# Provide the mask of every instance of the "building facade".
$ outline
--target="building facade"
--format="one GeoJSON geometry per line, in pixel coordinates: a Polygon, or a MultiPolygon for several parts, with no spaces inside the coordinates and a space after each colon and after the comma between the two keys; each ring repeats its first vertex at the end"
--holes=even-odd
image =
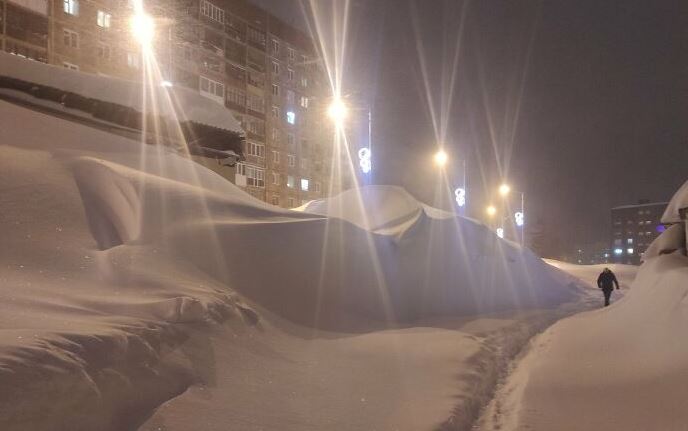
{"type": "Polygon", "coordinates": [[[611,209],[612,235],[610,244],[611,254],[611,263],[640,264],[642,255],[655,238],[656,238],[666,229],[660,220],[668,204],[667,202],[653,203],[646,201],[641,201],[637,204],[620,206],[611,209]]]}
{"type": "MultiPolygon", "coordinates": [[[[311,39],[295,28],[245,0],[152,0],[143,4],[157,25],[154,46],[161,83],[190,88],[226,107],[238,119],[246,133],[245,160],[233,167],[225,166],[206,159],[199,161],[241,187],[254,197],[275,205],[288,208],[298,206],[309,200],[323,197],[331,191],[330,177],[332,154],[332,126],[326,117],[324,105],[328,103],[329,83],[311,39]]],[[[144,61],[138,44],[131,35],[129,23],[133,10],[129,0],[0,0],[0,39],[2,50],[33,59],[81,71],[141,81],[144,61]]]]}

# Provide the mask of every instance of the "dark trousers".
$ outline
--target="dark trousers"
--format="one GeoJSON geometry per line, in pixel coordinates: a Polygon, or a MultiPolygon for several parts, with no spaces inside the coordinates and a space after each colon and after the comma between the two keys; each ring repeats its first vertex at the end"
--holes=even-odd
{"type": "Polygon", "coordinates": [[[602,289],[604,296],[605,302],[605,306],[608,306],[610,303],[610,299],[613,289],[614,288],[604,288],[602,289]]]}

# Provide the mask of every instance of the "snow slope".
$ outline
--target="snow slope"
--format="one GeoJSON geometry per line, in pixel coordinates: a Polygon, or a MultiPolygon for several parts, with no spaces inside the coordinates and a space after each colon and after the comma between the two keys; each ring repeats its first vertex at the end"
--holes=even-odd
{"type": "Polygon", "coordinates": [[[453,430],[470,423],[480,400],[488,396],[500,367],[534,331],[553,317],[536,307],[552,308],[577,297],[579,291],[562,274],[476,223],[427,208],[397,188],[363,190],[364,211],[328,213],[327,208],[353,208],[350,193],[322,202],[307,212],[285,211],[255,200],[214,173],[178,155],[0,101],[0,329],[0,430],[40,430],[227,429],[227,423],[234,429],[431,429],[443,423],[453,430]],[[371,224],[376,208],[388,208],[371,224]],[[154,409],[171,398],[144,426],[154,409]]]}
{"type": "Polygon", "coordinates": [[[481,430],[514,430],[518,429],[557,430],[601,429],[608,430],[685,430],[688,419],[688,345],[682,341],[688,326],[685,303],[688,292],[688,259],[679,252],[650,257],[640,268],[629,292],[624,299],[608,308],[580,314],[557,323],[533,341],[531,350],[520,363],[499,396],[484,415],[481,430]]]}

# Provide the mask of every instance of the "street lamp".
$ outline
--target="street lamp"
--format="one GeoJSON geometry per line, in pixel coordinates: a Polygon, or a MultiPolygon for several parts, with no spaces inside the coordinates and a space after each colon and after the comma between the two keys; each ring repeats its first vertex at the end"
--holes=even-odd
{"type": "Polygon", "coordinates": [[[443,168],[446,164],[448,160],[448,156],[446,152],[442,150],[438,150],[435,154],[433,158],[435,165],[441,168],[443,168]]]}
{"type": "Polygon", "coordinates": [[[496,208],[494,205],[490,205],[486,208],[486,212],[488,216],[492,217],[497,213],[497,209],[496,208]]]}
{"type": "Polygon", "coordinates": [[[348,108],[340,98],[337,98],[332,101],[327,110],[327,115],[337,126],[341,127],[344,121],[348,116],[348,108]]]}
{"type": "Polygon", "coordinates": [[[138,9],[134,15],[130,19],[129,23],[131,32],[137,42],[141,45],[143,49],[149,49],[152,45],[155,32],[155,24],[153,18],[142,10],[142,8],[138,9]]]}
{"type": "MultiPolygon", "coordinates": [[[[520,237],[521,246],[524,247],[525,245],[524,233],[525,229],[524,226],[525,222],[524,199],[524,192],[516,192],[520,194],[521,200],[520,210],[514,214],[514,221],[517,227],[521,228],[521,239],[520,237]]],[[[505,198],[511,192],[511,188],[508,184],[502,183],[504,184],[500,185],[498,191],[501,196],[505,198]]]]}

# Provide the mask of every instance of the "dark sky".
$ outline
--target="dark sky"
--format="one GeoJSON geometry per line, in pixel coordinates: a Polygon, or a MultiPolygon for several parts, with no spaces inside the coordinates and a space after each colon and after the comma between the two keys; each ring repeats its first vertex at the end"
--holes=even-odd
{"type": "MultiPolygon", "coordinates": [[[[526,195],[528,221],[540,219],[552,229],[560,227],[561,239],[567,249],[609,238],[609,208],[646,198],[655,201],[667,200],[688,177],[688,1],[590,0],[543,1],[483,0],[470,2],[431,0],[352,0],[344,90],[366,95],[373,108],[376,183],[402,185],[422,200],[432,203],[437,178],[430,165],[436,138],[429,106],[433,106],[436,117],[444,117],[447,150],[454,158],[465,157],[469,164],[469,202],[474,216],[480,217],[502,176],[526,195]],[[457,73],[453,91],[449,91],[448,76],[453,69],[457,73]],[[454,56],[457,45],[461,48],[454,68],[454,56]],[[420,52],[426,63],[424,75],[420,52]]],[[[296,25],[303,25],[301,2],[294,0],[254,0],[296,25]]],[[[334,4],[335,0],[313,0],[319,4],[334,4]]]]}

